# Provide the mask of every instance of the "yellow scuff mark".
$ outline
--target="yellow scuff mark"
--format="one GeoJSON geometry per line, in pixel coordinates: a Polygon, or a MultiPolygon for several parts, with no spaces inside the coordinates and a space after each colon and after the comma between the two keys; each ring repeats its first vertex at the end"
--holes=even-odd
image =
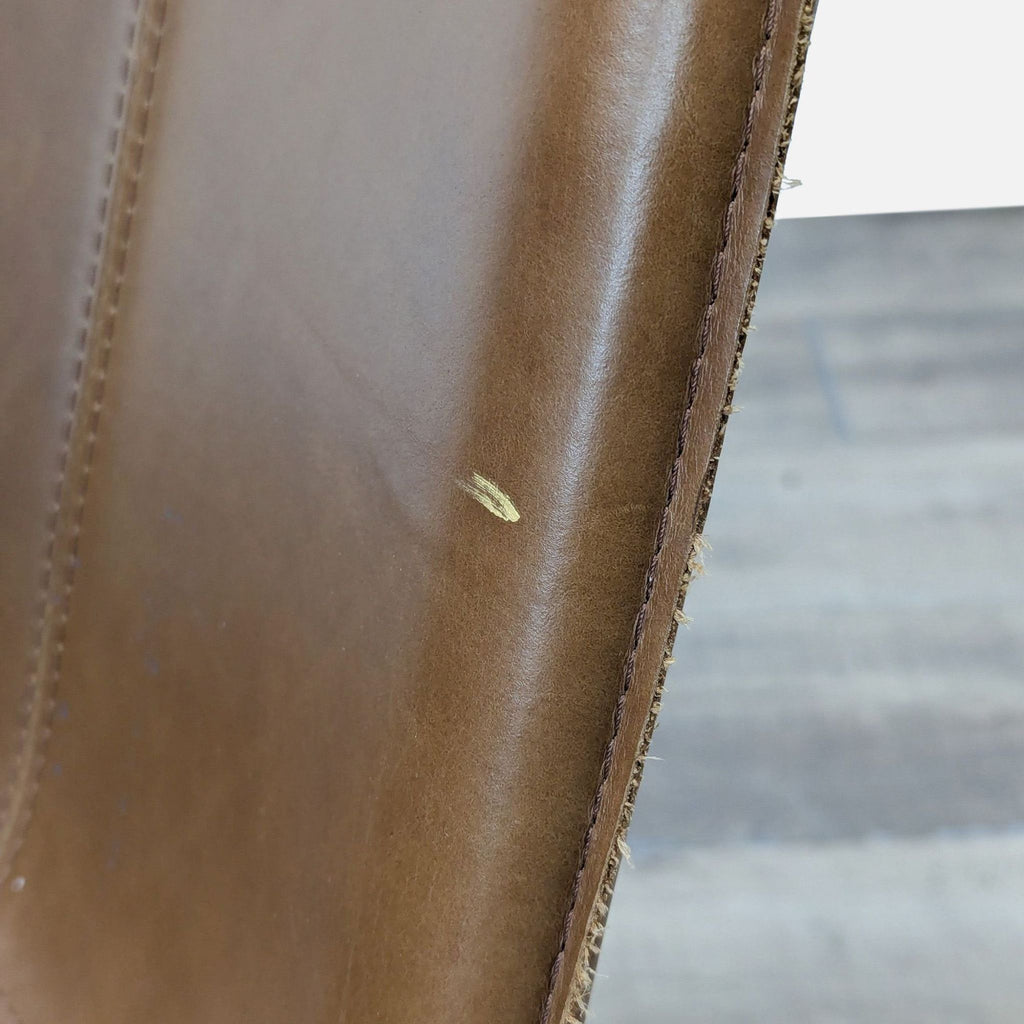
{"type": "Polygon", "coordinates": [[[520,520],[520,514],[510,497],[495,484],[480,474],[474,471],[468,481],[461,480],[457,481],[458,486],[470,496],[498,518],[507,522],[514,523],[520,520]]]}

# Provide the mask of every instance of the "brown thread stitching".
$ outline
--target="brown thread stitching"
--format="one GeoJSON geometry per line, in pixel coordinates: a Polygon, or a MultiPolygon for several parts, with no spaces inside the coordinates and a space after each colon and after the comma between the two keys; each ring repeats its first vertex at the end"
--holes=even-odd
{"type": "Polygon", "coordinates": [[[700,374],[710,342],[716,306],[724,274],[725,259],[735,222],[735,207],[743,181],[759,98],[765,82],[769,61],[769,48],[776,28],[780,0],[769,0],[765,14],[762,44],[754,63],[754,87],[746,112],[740,149],[733,167],[731,194],[724,214],[721,243],[712,264],[709,299],[703,314],[699,333],[698,350],[690,371],[686,402],[677,438],[675,457],[670,472],[666,498],[656,533],[654,549],[646,577],[644,596],[634,624],[630,648],[624,668],[623,679],[612,720],[612,733],[603,758],[599,780],[562,929],[559,948],[549,974],[549,984],[539,1024],[550,1024],[554,998],[579,900],[583,876],[593,844],[597,822],[610,776],[617,740],[624,720],[626,700],[634,679],[637,655],[654,589],[667,532],[671,505],[677,491],[683,454],[689,437],[693,409],[698,395],[700,374]]]}
{"type": "Polygon", "coordinates": [[[682,578],[656,687],[616,830],[616,841],[612,846],[597,898],[588,921],[587,933],[571,984],[565,1018],[566,1024],[582,1024],[592,984],[615,879],[622,856],[619,844],[625,847],[624,837],[630,822],[661,705],[667,667],[675,660],[671,654],[678,626],[688,619],[681,613],[703,541],[701,534],[707,514],[734,395],[742,365],[742,357],[769,239],[774,223],[786,155],[790,141],[796,108],[801,88],[816,0],[805,0],[801,10],[798,36],[776,154],[776,161],[754,264],[748,286],[734,359],[713,451],[699,491],[695,521],[696,534],[682,578]]]}
{"type": "MultiPolygon", "coordinates": [[[[81,388],[101,259],[107,227],[107,213],[111,196],[119,142],[122,135],[130,68],[138,22],[139,0],[134,0],[127,34],[126,55],[122,60],[121,83],[114,105],[114,126],[109,132],[110,140],[103,172],[103,191],[97,210],[98,227],[93,242],[93,257],[86,274],[88,285],[82,311],[82,321],[78,336],[75,361],[65,417],[61,430],[62,447],[58,459],[58,471],[51,510],[47,520],[48,537],[42,565],[36,629],[28,660],[30,677],[25,702],[27,710],[19,741],[20,752],[16,759],[8,792],[7,810],[0,833],[0,854],[9,839],[11,828],[18,817],[19,783],[25,784],[22,767],[26,752],[33,745],[28,734],[37,718],[33,713],[39,687],[37,675],[41,657],[54,565],[54,560],[62,497],[67,471],[75,418],[81,388]]],[[[7,874],[5,863],[0,878],[7,874]]],[[[7,860],[1,854],[0,863],[7,860]]]]}
{"type": "Polygon", "coordinates": [[[100,224],[94,243],[94,256],[87,273],[88,285],[67,414],[62,430],[63,443],[53,506],[48,521],[50,531],[43,562],[38,621],[30,657],[30,675],[25,702],[25,720],[9,787],[6,814],[0,826],[0,880],[6,877],[29,816],[41,766],[42,750],[48,737],[53,701],[49,695],[59,678],[71,597],[75,579],[84,509],[126,264],[154,83],[167,5],[159,2],[155,19],[147,7],[141,16],[143,0],[135,0],[127,34],[127,49],[122,61],[122,84],[114,103],[115,116],[98,213],[100,224]],[[77,474],[79,478],[73,509],[64,580],[58,597],[54,585],[59,533],[68,486],[77,474]],[[152,37],[144,40],[153,50],[144,73],[142,101],[133,111],[129,93],[140,24],[152,37]],[[83,455],[78,467],[70,466],[79,428],[82,402],[91,397],[83,455]],[[99,335],[100,347],[91,375],[85,373],[90,357],[90,337],[99,335]],[[120,194],[117,168],[126,163],[128,175],[120,194]],[[113,279],[108,281],[103,267],[113,260],[113,279]],[[106,308],[96,313],[100,298],[106,300],[106,308]],[[138,120],[133,132],[132,117],[138,120]]]}

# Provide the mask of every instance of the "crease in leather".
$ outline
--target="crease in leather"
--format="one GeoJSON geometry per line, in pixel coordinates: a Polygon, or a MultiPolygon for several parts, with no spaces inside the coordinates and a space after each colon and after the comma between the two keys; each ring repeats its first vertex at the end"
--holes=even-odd
{"type": "Polygon", "coordinates": [[[801,88],[817,0],[806,0],[800,13],[799,33],[786,98],[772,180],[738,334],[735,353],[712,451],[700,488],[697,507],[693,518],[694,532],[664,650],[664,655],[611,846],[608,852],[599,890],[589,914],[585,939],[579,951],[562,1019],[564,1024],[582,1024],[585,1018],[617,875],[623,860],[630,861],[626,840],[650,747],[661,710],[668,668],[676,661],[672,654],[679,626],[691,623],[683,610],[692,579],[704,573],[702,554],[709,547],[702,533],[708,514],[729,418],[734,411],[734,397],[743,365],[743,355],[751,328],[751,320],[772,229],[801,88]]]}
{"type": "Polygon", "coordinates": [[[92,459],[95,450],[129,244],[167,0],[132,0],[119,90],[113,105],[114,117],[107,160],[104,167],[105,188],[98,211],[98,225],[92,261],[85,275],[88,287],[83,303],[83,322],[70,392],[48,541],[43,566],[39,617],[31,676],[26,689],[24,721],[8,791],[5,816],[0,825],[0,883],[9,875],[30,818],[44,760],[73,590],[92,459]]]}

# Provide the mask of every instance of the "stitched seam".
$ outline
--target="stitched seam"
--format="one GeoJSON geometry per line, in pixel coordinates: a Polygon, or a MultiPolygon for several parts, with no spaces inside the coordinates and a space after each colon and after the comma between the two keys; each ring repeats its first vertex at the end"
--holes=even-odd
{"type": "Polygon", "coordinates": [[[6,877],[27,824],[42,765],[43,748],[49,735],[53,702],[52,693],[59,679],[86,499],[126,265],[166,5],[158,1],[156,16],[139,0],[134,0],[122,63],[121,86],[115,100],[114,117],[98,215],[99,223],[91,264],[66,419],[62,431],[63,442],[43,564],[39,608],[25,701],[24,721],[9,788],[6,812],[0,827],[0,879],[6,877]],[[147,67],[142,71],[140,50],[147,45],[151,51],[147,67]],[[70,518],[69,533],[61,537],[61,524],[70,518]],[[82,452],[78,465],[73,465],[77,449],[82,452]]]}
{"type": "Polygon", "coordinates": [[[612,733],[603,757],[599,779],[562,929],[557,953],[550,971],[548,988],[539,1024],[550,1024],[556,988],[564,965],[566,949],[579,902],[583,877],[594,842],[597,824],[610,776],[618,739],[625,716],[626,701],[635,677],[636,660],[653,594],[669,524],[671,506],[677,492],[683,457],[690,433],[693,410],[699,393],[700,375],[711,339],[715,312],[725,270],[726,253],[735,225],[737,200],[741,190],[760,97],[766,79],[770,55],[770,46],[776,27],[781,0],[769,0],[763,20],[762,43],[754,63],[754,85],[746,112],[740,148],[732,169],[732,189],[724,215],[721,241],[712,263],[709,298],[702,317],[698,338],[698,350],[690,369],[687,397],[677,438],[675,456],[670,472],[666,497],[656,533],[654,549],[646,576],[643,600],[635,620],[630,648],[623,671],[623,679],[612,720],[612,733]]]}
{"type": "Polygon", "coordinates": [[[680,584],[673,619],[663,651],[663,660],[647,717],[597,898],[591,912],[584,942],[571,983],[565,1018],[566,1024],[582,1024],[594,976],[615,880],[622,858],[628,856],[625,835],[630,823],[661,706],[667,670],[675,660],[671,655],[679,624],[688,620],[682,613],[689,586],[700,567],[697,561],[704,545],[701,533],[708,511],[734,395],[743,363],[742,356],[750,329],[751,316],[762,272],[768,243],[772,230],[798,100],[801,88],[816,0],[805,0],[801,10],[798,35],[784,107],[774,169],[756,254],[749,282],[734,357],[713,450],[702,483],[695,509],[694,538],[680,584]]]}

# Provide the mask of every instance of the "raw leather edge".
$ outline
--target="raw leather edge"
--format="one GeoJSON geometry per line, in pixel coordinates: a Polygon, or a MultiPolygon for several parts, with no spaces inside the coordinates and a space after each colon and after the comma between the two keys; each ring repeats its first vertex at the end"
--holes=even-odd
{"type": "MultiPolygon", "coordinates": [[[[584,1024],[617,875],[623,859],[630,858],[626,838],[661,706],[667,671],[674,660],[672,652],[679,625],[689,622],[682,610],[691,580],[703,572],[702,553],[706,545],[702,536],[734,396],[742,366],[742,356],[750,330],[752,314],[777,205],[807,57],[817,0],[805,0],[799,15],[799,26],[786,96],[773,173],[735,347],[735,353],[710,459],[701,484],[690,546],[655,688],[609,850],[597,895],[590,909],[584,939],[576,959],[565,1004],[558,1019],[563,1024],[584,1024]]],[[[556,961],[540,1024],[551,1024],[561,966],[556,961]]],[[[572,906],[564,924],[561,945],[563,951],[572,922],[572,906]]],[[[582,876],[590,852],[585,845],[576,881],[582,876]]],[[[777,3],[770,0],[764,21],[770,25],[777,3]]],[[[603,794],[598,790],[592,820],[596,820],[603,794]]],[[[758,88],[756,84],[750,107],[756,102],[758,88]]],[[[724,237],[723,251],[729,241],[724,237]]]]}

